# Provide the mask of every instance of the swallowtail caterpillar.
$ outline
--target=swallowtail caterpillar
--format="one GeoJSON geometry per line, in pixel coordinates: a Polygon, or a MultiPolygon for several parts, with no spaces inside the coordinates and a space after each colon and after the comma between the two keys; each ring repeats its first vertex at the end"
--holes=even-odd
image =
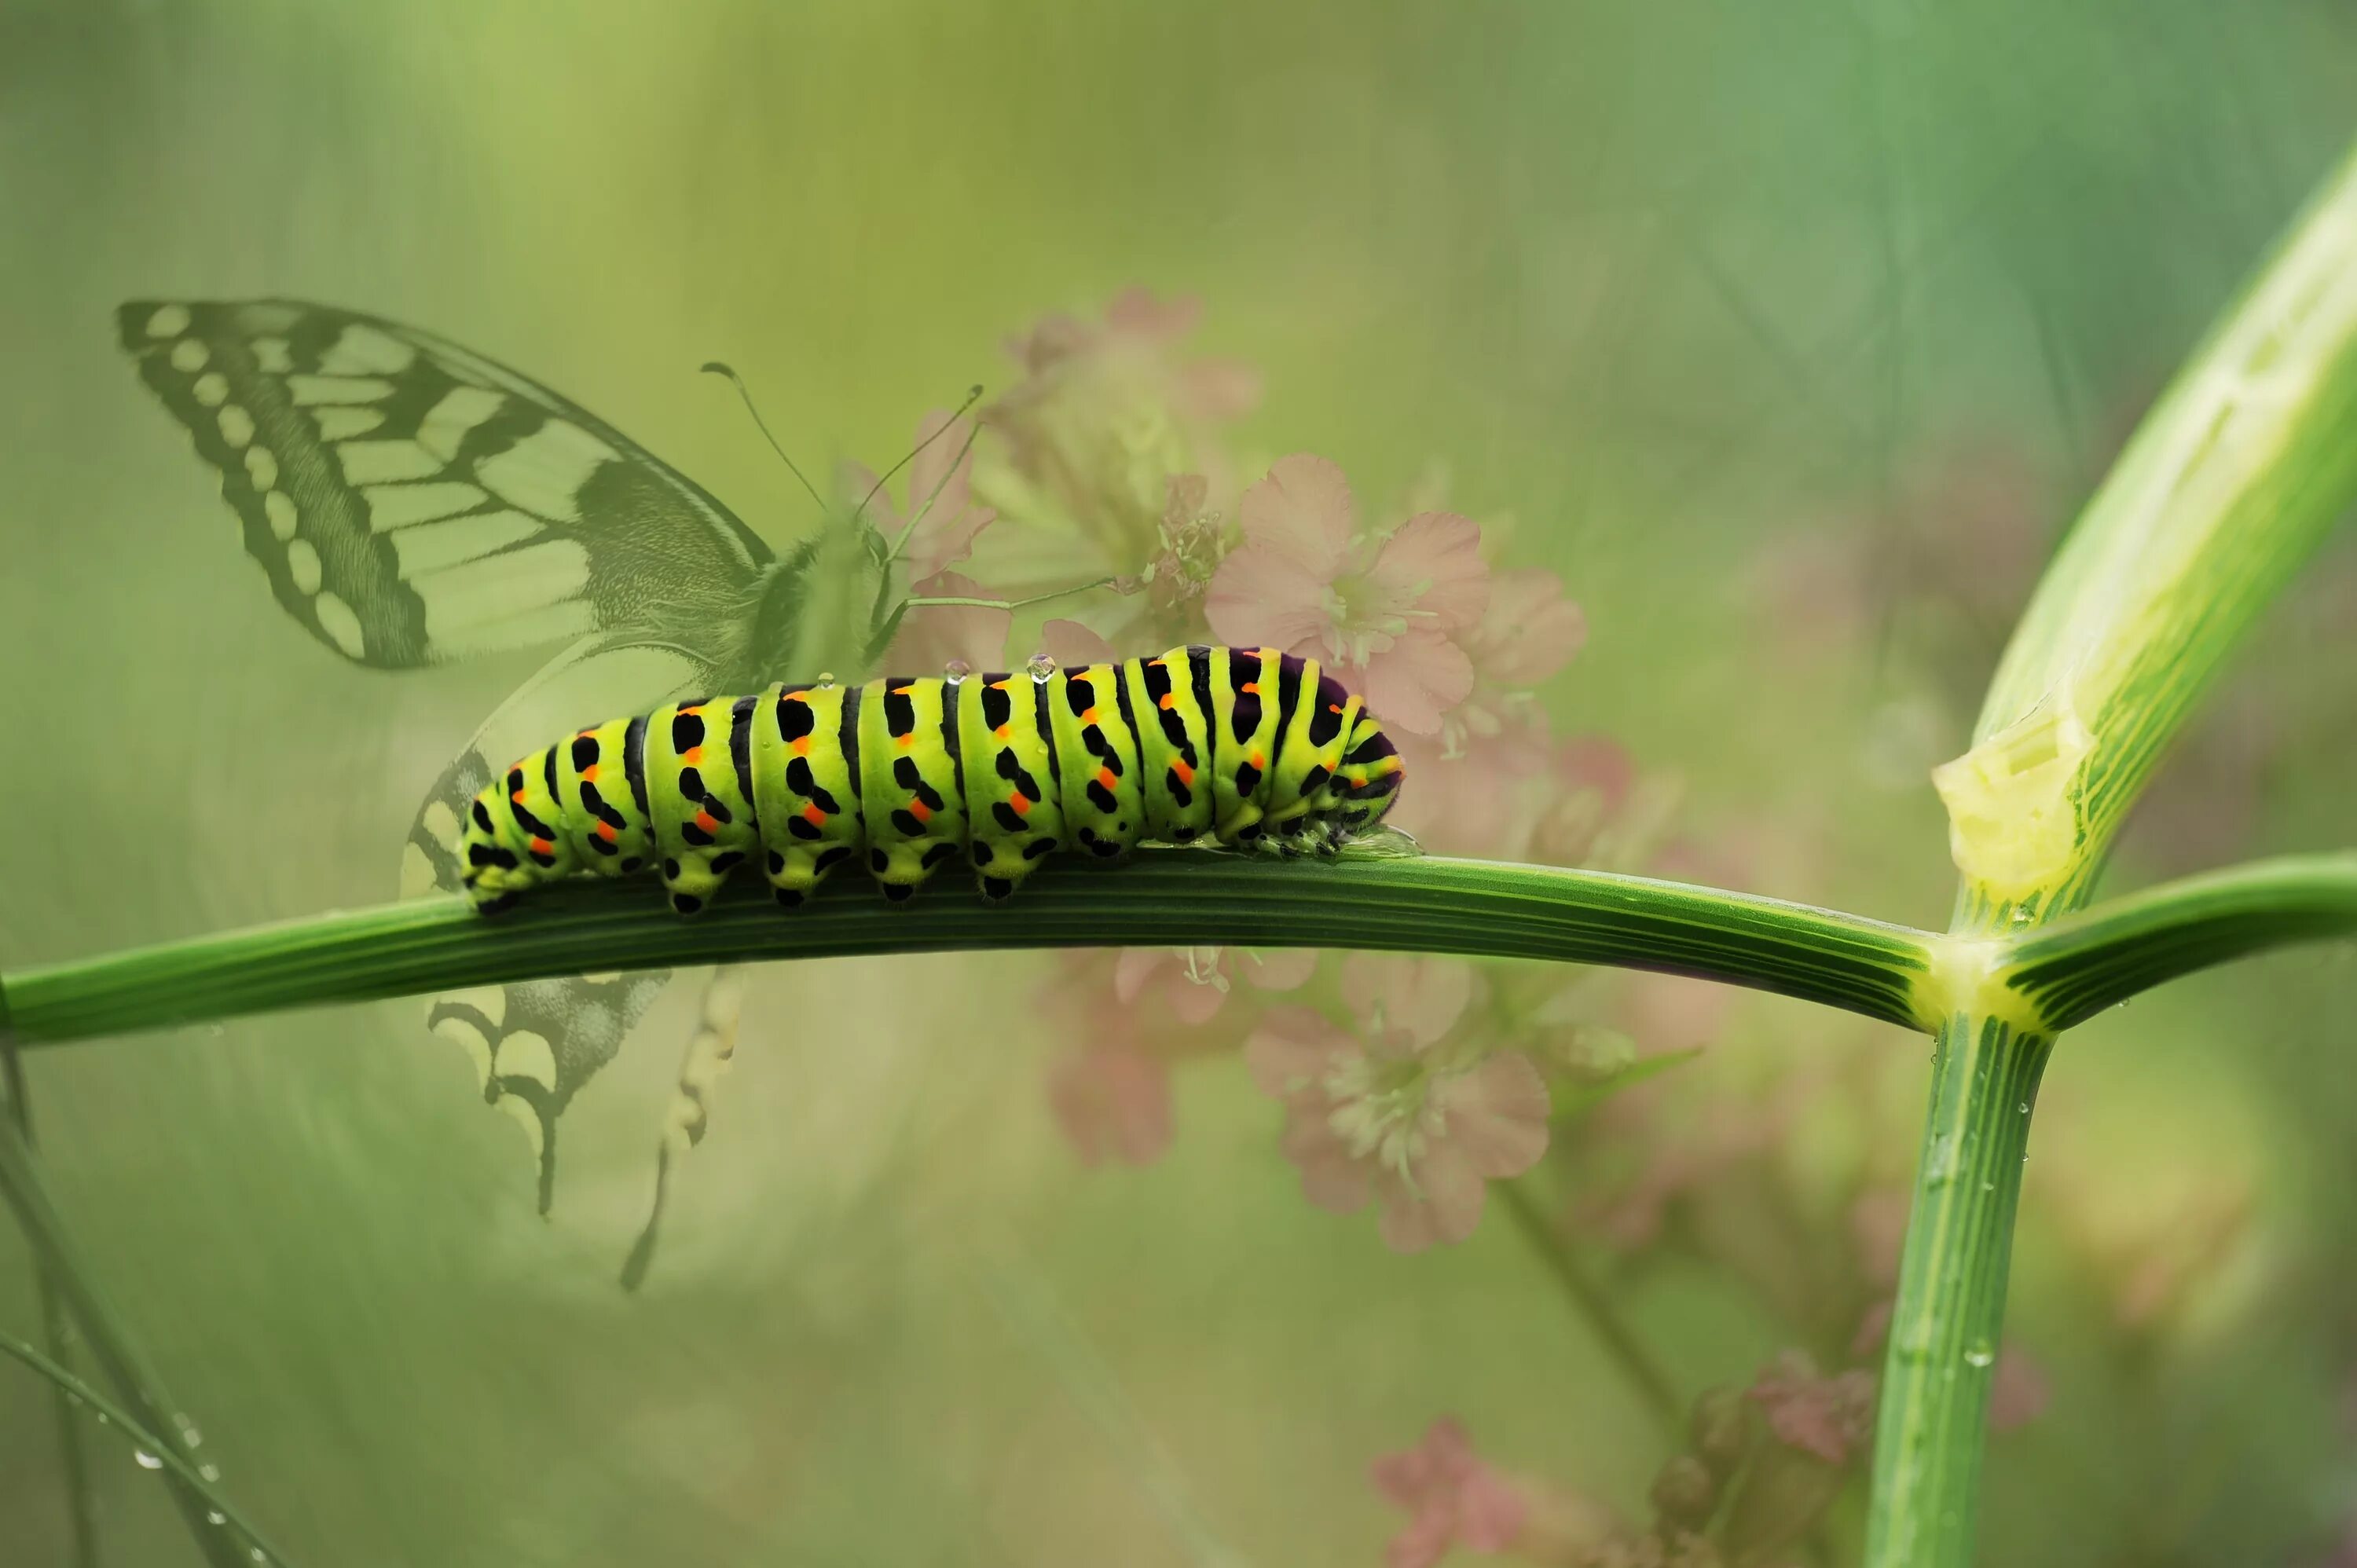
{"type": "Polygon", "coordinates": [[[1063,850],[1114,861],[1145,841],[1331,854],[1375,828],[1397,799],[1404,764],[1373,715],[1317,661],[1268,650],[1189,646],[1155,657],[1061,670],[1043,655],[1020,672],[976,675],[953,665],[943,676],[773,686],[753,696],[708,698],[586,728],[516,763],[473,801],[459,845],[468,896],[484,914],[508,908],[526,888],[581,873],[615,876],[655,869],[680,915],[696,914],[738,865],[758,861],[780,905],[797,907],[838,864],[859,859],[891,900],[905,900],[946,862],[968,858],[988,899],[1004,899],[1047,856],[1063,850]]]}

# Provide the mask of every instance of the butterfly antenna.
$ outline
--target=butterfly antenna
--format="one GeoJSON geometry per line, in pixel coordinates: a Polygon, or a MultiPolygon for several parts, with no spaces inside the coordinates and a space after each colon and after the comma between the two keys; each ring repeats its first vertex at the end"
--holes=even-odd
{"type": "Polygon", "coordinates": [[[768,443],[793,474],[823,513],[827,505],[815,488],[778,442],[762,418],[743,379],[730,365],[715,360],[701,366],[702,372],[723,376],[734,386],[748,413],[768,443]]]}
{"type": "Polygon", "coordinates": [[[971,387],[964,401],[942,425],[918,444],[888,471],[877,479],[854,513],[854,522],[862,518],[868,505],[891,479],[945,433],[980,400],[984,393],[985,388],[978,383],[971,387]]]}

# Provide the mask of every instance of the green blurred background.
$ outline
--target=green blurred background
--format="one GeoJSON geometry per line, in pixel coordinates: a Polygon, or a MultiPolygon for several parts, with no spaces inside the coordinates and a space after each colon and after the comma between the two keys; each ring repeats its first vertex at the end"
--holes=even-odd
{"type": "MultiPolygon", "coordinates": [[[[1513,525],[1507,560],[1555,570],[1588,615],[1589,647],[1548,697],[1559,729],[1611,736],[1676,791],[1682,831],[1736,855],[1755,887],[1937,925],[1952,884],[1927,768],[1962,747],[1978,690],[2045,553],[2131,422],[2357,125],[2357,13],[2308,0],[1648,5],[131,5],[0,6],[0,962],[14,967],[388,897],[414,802],[531,656],[390,679],[343,667],[271,605],[206,474],[113,347],[110,310],[129,296],[315,296],[423,325],[539,375],[707,484],[774,543],[807,530],[811,510],[700,360],[734,360],[798,455],[891,461],[920,411],[1013,377],[1002,342],[1049,309],[1092,310],[1132,283],[1204,300],[1200,348],[1256,365],[1266,388],[1240,447],[1334,457],[1372,510],[1445,464],[1454,505],[1513,525]]],[[[758,972],[741,1046],[643,1296],[614,1289],[694,994],[675,986],[570,1114],[555,1214],[540,1221],[521,1143],[408,1002],[39,1052],[29,1069],[46,1155],[65,1210],[239,1498],[304,1563],[1374,1563],[1396,1524],[1365,1467],[1454,1412],[1495,1461],[1636,1511],[1665,1447],[1622,1373],[1510,1226],[1414,1258],[1301,1201],[1267,1101],[1231,1056],[1180,1070],[1176,1146],[1146,1169],[1082,1170],[1039,1091],[1060,1027],[1038,1005],[1047,960],[925,957],[758,972]]],[[[2357,1503],[2357,1233],[2350,951],[2302,951],[2182,983],[2072,1035],[2051,1069],[2025,1202],[2010,1337],[2043,1370],[2045,1412],[1992,1447],[1983,1560],[2010,1564],[2325,1563],[2357,1503]]],[[[2247,854],[2347,845],[2357,744],[2357,554],[2343,542],[2261,630],[2147,805],[2110,879],[2115,888],[2247,854]]],[[[1723,1019],[1686,1094],[1720,1114],[1797,1093],[1763,1161],[1826,1235],[1862,1177],[1903,1181],[1925,1069],[1920,1041],[1751,997],[1723,1019]]],[[[1747,1378],[1795,1332],[1702,1227],[1646,1254],[1588,1251],[1685,1391],[1747,1378]]],[[[0,1367],[0,1563],[48,1565],[68,1552],[46,1388],[0,1367]]],[[[98,1438],[109,1563],[194,1561],[155,1477],[98,1438]]],[[[0,1323],[31,1337],[30,1267],[0,1239],[0,1323]]],[[[1807,1553],[1854,1558],[1856,1489],[1807,1553]]]]}

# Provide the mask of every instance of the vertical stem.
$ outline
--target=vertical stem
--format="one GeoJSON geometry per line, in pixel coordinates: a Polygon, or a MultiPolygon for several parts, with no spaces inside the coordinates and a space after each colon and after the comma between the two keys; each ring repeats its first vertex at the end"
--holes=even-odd
{"type": "Polygon", "coordinates": [[[1880,1393],[1875,1447],[1875,1487],[1869,1510],[1866,1568],[1967,1568],[1972,1560],[1978,1479],[1993,1370],[2001,1338],[2014,1224],[2036,1091],[2054,1038],[2021,1032],[1999,1019],[1959,1011],[1938,1032],[1931,1099],[1880,1393]]]}
{"type": "MultiPolygon", "coordinates": [[[[74,1568],[98,1568],[98,1499],[83,1444],[82,1424],[68,1390],[53,1384],[52,1395],[60,1463],[64,1475],[74,1568]]],[[[73,1369],[76,1337],[49,1262],[34,1249],[35,1282],[48,1358],[70,1371],[73,1369]]],[[[28,1092],[15,1037],[0,1020],[0,1084],[4,1084],[7,1112],[27,1150],[35,1146],[28,1092]]]]}
{"type": "MultiPolygon", "coordinates": [[[[15,1210],[33,1254],[48,1269],[79,1323],[92,1355],[121,1398],[144,1426],[187,1450],[195,1446],[192,1431],[136,1351],[71,1239],[12,1119],[0,1116],[0,1193],[15,1210]]],[[[201,1555],[215,1568],[251,1568],[241,1532],[210,1522],[208,1499],[171,1469],[163,1474],[201,1555]]]]}

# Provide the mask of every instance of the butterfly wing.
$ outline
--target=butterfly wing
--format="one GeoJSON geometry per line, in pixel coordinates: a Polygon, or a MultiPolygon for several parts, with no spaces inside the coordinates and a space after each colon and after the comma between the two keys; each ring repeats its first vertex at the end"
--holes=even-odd
{"type": "Polygon", "coordinates": [[[623,629],[662,632],[693,647],[709,640],[695,634],[743,605],[772,553],[710,494],[577,405],[510,369],[425,332],[361,313],[288,300],[239,302],[132,301],[117,310],[120,343],[214,469],[281,606],[327,646],[361,665],[393,671],[623,629]]]}
{"type": "MultiPolygon", "coordinates": [[[[428,1027],[463,1046],[474,1062],[487,1100],[517,1116],[540,1164],[540,1203],[545,1210],[553,1195],[557,1120],[582,1087],[612,1058],[624,1036],[670,979],[668,972],[651,971],[608,975],[558,978],[476,988],[433,996],[427,1007],[428,1027]]],[[[563,653],[500,705],[436,782],[420,807],[404,846],[401,893],[405,897],[460,890],[460,864],[455,852],[462,815],[476,794],[513,759],[557,736],[619,714],[645,712],[709,688],[713,667],[674,647],[652,645],[624,636],[587,639],[563,653]]]]}

